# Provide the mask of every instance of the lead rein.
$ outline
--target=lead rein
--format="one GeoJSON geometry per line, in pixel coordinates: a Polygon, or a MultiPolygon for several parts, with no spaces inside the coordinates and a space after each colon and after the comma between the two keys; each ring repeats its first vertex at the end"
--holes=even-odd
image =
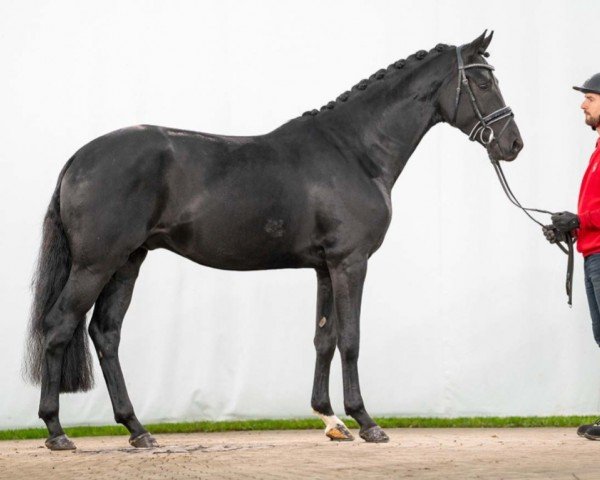
{"type": "MultiPolygon", "coordinates": [[[[553,213],[549,211],[540,209],[523,207],[517,199],[509,186],[501,166],[498,161],[491,159],[491,162],[499,179],[501,186],[510,202],[519,208],[534,222],[543,227],[545,226],[532,216],[529,211],[552,215],[553,213]]],[[[557,240],[556,244],[568,257],[566,279],[566,291],[568,298],[568,305],[572,308],[572,289],[573,277],[574,255],[574,241],[571,232],[564,232],[566,246],[562,245],[561,241],[557,240]]]]}

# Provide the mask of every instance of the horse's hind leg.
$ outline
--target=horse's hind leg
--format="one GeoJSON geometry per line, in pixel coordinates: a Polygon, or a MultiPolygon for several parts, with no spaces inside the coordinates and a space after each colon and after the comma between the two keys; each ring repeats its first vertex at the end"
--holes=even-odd
{"type": "MultiPolygon", "coordinates": [[[[77,377],[78,372],[63,372],[63,359],[65,352],[79,324],[85,321],[85,315],[91,308],[110,274],[79,267],[74,265],[71,270],[67,281],[55,303],[44,320],[44,354],[42,368],[41,396],[38,416],[46,423],[49,433],[49,437],[46,442],[46,446],[53,450],[63,450],[74,449],[75,445],[65,435],[59,420],[59,396],[61,389],[65,391],[73,391],[73,385],[60,385],[67,378],[77,377]]],[[[82,367],[74,364],[72,368],[82,367]]],[[[86,345],[79,345],[84,350],[86,345]]]]}
{"type": "Polygon", "coordinates": [[[347,440],[353,440],[354,438],[342,421],[335,416],[331,406],[329,395],[329,385],[330,367],[337,343],[336,324],[336,319],[333,301],[333,293],[330,276],[327,270],[321,271],[317,270],[318,289],[317,298],[317,313],[314,343],[317,355],[311,404],[314,411],[326,424],[325,434],[332,440],[342,441],[347,440]]]}
{"type": "Polygon", "coordinates": [[[118,351],[122,322],[130,303],[136,279],[141,265],[147,254],[147,249],[140,248],[131,254],[126,264],[117,271],[104,288],[97,300],[89,328],[89,332],[95,346],[113,407],[115,421],[124,425],[131,434],[129,442],[133,446],[146,448],[159,446],[158,444],[137,419],[132,405],[128,395],[118,356],[118,351]]]}

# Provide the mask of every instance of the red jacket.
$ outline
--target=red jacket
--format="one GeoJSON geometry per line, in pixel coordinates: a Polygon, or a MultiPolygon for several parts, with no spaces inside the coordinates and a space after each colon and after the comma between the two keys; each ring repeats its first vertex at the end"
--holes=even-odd
{"type": "Polygon", "coordinates": [[[596,143],[596,149],[592,154],[588,166],[581,183],[578,205],[578,214],[580,221],[580,227],[577,232],[577,250],[582,253],[584,257],[596,253],[600,253],[600,138],[596,143]]]}

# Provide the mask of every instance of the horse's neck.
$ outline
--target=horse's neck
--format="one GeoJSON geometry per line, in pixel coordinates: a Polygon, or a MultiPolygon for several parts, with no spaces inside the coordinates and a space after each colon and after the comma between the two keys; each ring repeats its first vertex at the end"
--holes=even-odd
{"type": "Polygon", "coordinates": [[[334,137],[349,146],[356,156],[367,160],[376,166],[376,174],[390,191],[407,162],[423,137],[432,126],[441,121],[437,111],[437,92],[440,82],[431,82],[427,85],[425,80],[416,75],[412,79],[400,85],[404,94],[394,102],[389,103],[389,95],[374,91],[372,95],[363,101],[342,106],[349,110],[343,114],[341,110],[327,117],[327,111],[320,119],[334,135],[334,137]]]}
{"type": "Polygon", "coordinates": [[[436,114],[436,110],[432,104],[425,105],[420,102],[407,100],[397,107],[396,115],[390,115],[390,120],[381,122],[375,120],[366,126],[363,138],[363,145],[367,154],[381,169],[382,173],[381,177],[388,190],[392,188],[411,156],[429,129],[439,121],[436,114]]]}

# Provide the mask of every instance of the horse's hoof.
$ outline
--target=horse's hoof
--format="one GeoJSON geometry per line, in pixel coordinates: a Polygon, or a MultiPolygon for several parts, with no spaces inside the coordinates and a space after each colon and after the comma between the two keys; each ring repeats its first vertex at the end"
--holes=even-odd
{"type": "Polygon", "coordinates": [[[369,428],[363,431],[360,431],[360,437],[364,439],[367,443],[385,443],[389,441],[389,437],[387,435],[379,426],[375,425],[375,426],[369,428]]]}
{"type": "Polygon", "coordinates": [[[49,449],[53,451],[68,450],[75,450],[76,448],[75,444],[68,438],[66,434],[61,435],[53,438],[48,438],[45,442],[45,446],[49,449]]]}
{"type": "Polygon", "coordinates": [[[325,433],[328,438],[333,441],[353,441],[354,437],[345,425],[337,423],[334,427],[327,430],[325,433]]]}
{"type": "Polygon", "coordinates": [[[160,446],[154,437],[150,433],[146,432],[134,438],[130,438],[129,441],[130,445],[137,448],[154,448],[160,446]]]}

